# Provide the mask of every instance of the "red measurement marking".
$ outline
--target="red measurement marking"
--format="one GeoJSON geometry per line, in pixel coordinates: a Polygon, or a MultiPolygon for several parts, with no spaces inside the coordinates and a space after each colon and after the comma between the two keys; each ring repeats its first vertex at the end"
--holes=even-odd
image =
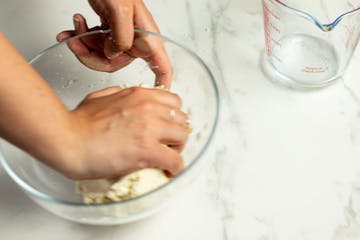
{"type": "Polygon", "coordinates": [[[271,39],[272,42],[280,47],[282,46],[281,43],[276,40],[272,38],[271,39]]]}
{"type": "Polygon", "coordinates": [[[278,33],[280,34],[282,32],[280,30],[277,26],[270,22],[270,26],[278,33]]]}
{"type": "MultiPolygon", "coordinates": [[[[262,7],[263,5],[264,21],[264,26],[266,50],[267,55],[270,56],[272,55],[272,43],[276,43],[275,44],[280,46],[280,43],[276,40],[272,38],[271,37],[271,32],[272,30],[279,34],[281,33],[281,30],[275,25],[277,24],[273,22],[275,21],[279,21],[280,17],[272,11],[271,10],[265,1],[263,1],[262,7]]],[[[270,0],[270,2],[274,4],[275,3],[270,0]]]]}
{"type": "Polygon", "coordinates": [[[270,21],[269,12],[270,12],[265,2],[263,0],[263,5],[264,23],[265,40],[266,48],[266,52],[269,57],[271,54],[270,38],[269,27],[270,21]]]}
{"type": "Polygon", "coordinates": [[[263,5],[264,13],[266,10],[267,14],[271,15],[274,19],[279,20],[280,20],[280,16],[276,14],[276,13],[271,10],[270,9],[266,3],[264,2],[263,1],[263,5]]]}

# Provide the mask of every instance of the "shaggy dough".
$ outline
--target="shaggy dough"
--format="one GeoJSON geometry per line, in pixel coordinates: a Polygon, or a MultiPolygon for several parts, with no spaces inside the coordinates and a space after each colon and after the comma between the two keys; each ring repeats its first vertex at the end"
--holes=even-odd
{"type": "Polygon", "coordinates": [[[82,194],[84,203],[89,204],[106,203],[111,202],[115,202],[136,197],[142,195],[151,191],[167,183],[169,179],[162,170],[157,169],[153,168],[147,168],[132,173],[121,178],[122,179],[114,180],[104,179],[79,181],[77,184],[77,189],[78,193],[82,194]]]}

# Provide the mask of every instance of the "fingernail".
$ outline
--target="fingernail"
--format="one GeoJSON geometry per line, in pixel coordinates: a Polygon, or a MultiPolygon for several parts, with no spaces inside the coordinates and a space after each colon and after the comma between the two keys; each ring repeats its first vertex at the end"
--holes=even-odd
{"type": "Polygon", "coordinates": [[[80,21],[75,17],[74,16],[73,21],[75,29],[79,29],[80,27],[80,21]]]}
{"type": "Polygon", "coordinates": [[[164,172],[165,176],[169,178],[173,178],[174,176],[170,171],[166,170],[162,171],[164,172]]]}
{"type": "Polygon", "coordinates": [[[122,52],[118,52],[114,51],[115,52],[110,52],[108,56],[107,55],[108,59],[113,59],[117,57],[122,54],[122,52]]]}

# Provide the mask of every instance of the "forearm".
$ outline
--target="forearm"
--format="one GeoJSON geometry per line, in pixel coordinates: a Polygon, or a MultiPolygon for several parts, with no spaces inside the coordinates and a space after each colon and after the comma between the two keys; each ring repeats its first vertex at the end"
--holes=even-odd
{"type": "Polygon", "coordinates": [[[52,167],[59,168],[59,164],[52,156],[60,154],[58,145],[67,144],[66,134],[66,129],[69,129],[69,113],[60,100],[47,84],[20,55],[12,45],[8,41],[2,33],[0,33],[0,133],[0,137],[3,138],[44,161],[52,167]]]}

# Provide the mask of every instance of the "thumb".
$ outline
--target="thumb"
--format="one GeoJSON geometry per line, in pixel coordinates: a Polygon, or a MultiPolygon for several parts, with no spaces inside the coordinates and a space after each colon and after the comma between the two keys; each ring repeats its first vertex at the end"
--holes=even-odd
{"type": "Polygon", "coordinates": [[[115,58],[132,47],[134,36],[134,28],[133,17],[134,11],[133,6],[129,3],[124,3],[123,5],[119,5],[113,6],[112,10],[107,17],[107,21],[111,29],[111,32],[105,41],[104,52],[105,56],[109,59],[115,58]]]}

